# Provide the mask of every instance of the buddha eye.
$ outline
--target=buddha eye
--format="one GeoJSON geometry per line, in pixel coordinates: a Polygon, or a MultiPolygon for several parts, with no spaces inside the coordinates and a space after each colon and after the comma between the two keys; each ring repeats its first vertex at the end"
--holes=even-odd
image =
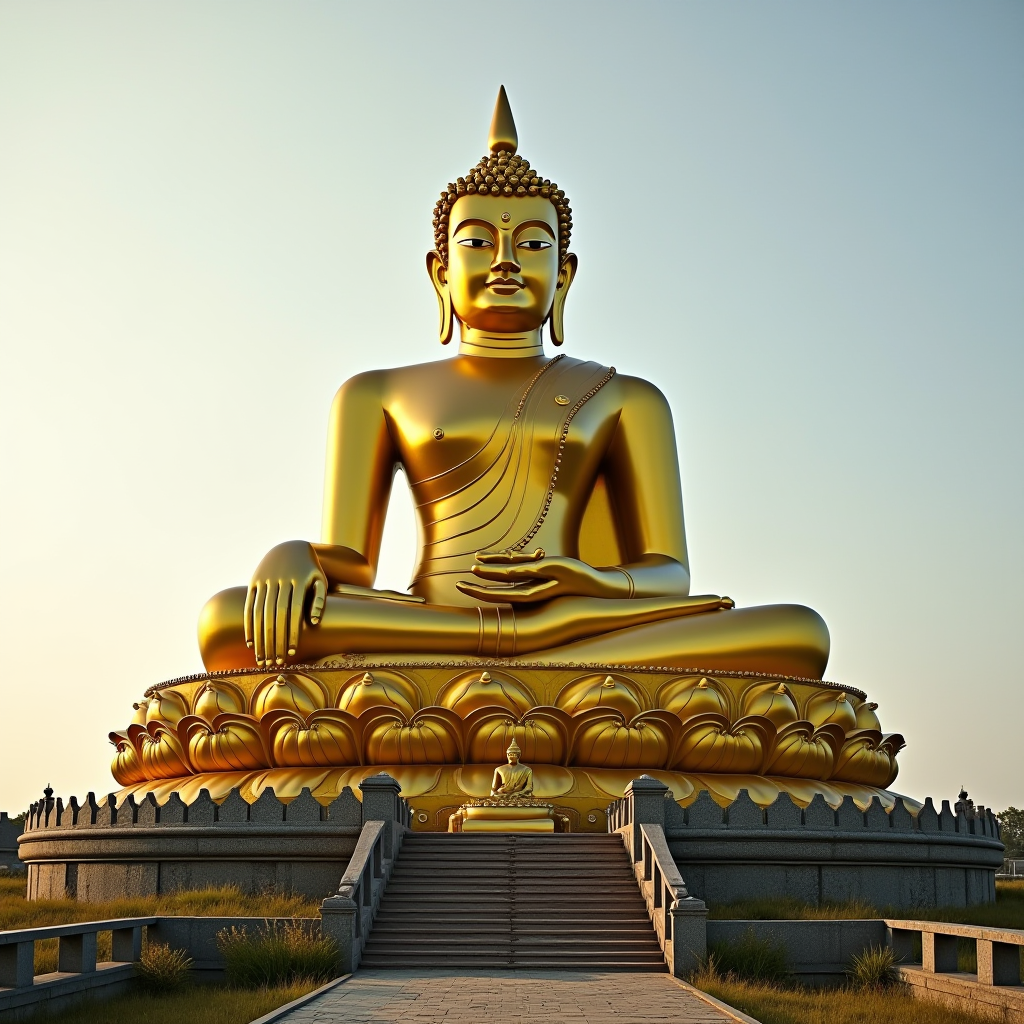
{"type": "Polygon", "coordinates": [[[529,239],[519,242],[517,247],[533,251],[538,251],[549,248],[551,247],[551,243],[546,241],[534,239],[529,239]]]}
{"type": "Polygon", "coordinates": [[[456,243],[461,246],[480,249],[484,248],[493,247],[493,243],[490,240],[476,237],[461,239],[456,243]]]}

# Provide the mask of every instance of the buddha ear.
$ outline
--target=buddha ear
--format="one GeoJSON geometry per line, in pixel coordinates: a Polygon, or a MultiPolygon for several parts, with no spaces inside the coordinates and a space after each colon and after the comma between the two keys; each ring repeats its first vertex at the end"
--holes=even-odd
{"type": "Polygon", "coordinates": [[[454,318],[450,292],[447,279],[447,269],[439,253],[435,251],[429,251],[426,257],[426,266],[439,303],[439,339],[442,345],[446,345],[451,341],[454,325],[454,318]]]}
{"type": "Polygon", "coordinates": [[[549,330],[552,343],[556,346],[561,346],[564,341],[564,308],[568,292],[578,267],[578,259],[576,255],[568,252],[560,267],[556,284],[556,289],[549,315],[549,330]]]}

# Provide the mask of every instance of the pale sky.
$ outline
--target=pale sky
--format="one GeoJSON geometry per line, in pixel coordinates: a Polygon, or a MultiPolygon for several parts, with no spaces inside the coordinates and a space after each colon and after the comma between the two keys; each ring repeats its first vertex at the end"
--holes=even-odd
{"type": "MultiPolygon", "coordinates": [[[[695,592],[729,593],[740,605],[799,601],[822,612],[833,636],[827,678],[867,690],[887,729],[907,736],[895,791],[952,800],[962,783],[986,806],[1024,805],[1024,674],[1020,661],[1024,551],[1024,6],[1018,2],[549,3],[539,8],[276,0],[66,3],[0,0],[0,644],[0,808],[17,813],[50,782],[62,796],[114,790],[106,732],[124,726],[147,685],[201,669],[194,632],[199,609],[215,590],[247,582],[264,551],[285,538],[318,539],[328,405],[341,381],[362,370],[448,356],[435,340],[436,305],[424,268],[437,192],[482,156],[497,85],[505,83],[519,128],[520,151],[571,196],[580,270],[568,305],[565,350],[653,380],[669,397],[676,419],[695,592]]],[[[395,492],[379,586],[406,586],[415,540],[407,492],[395,492]]]]}

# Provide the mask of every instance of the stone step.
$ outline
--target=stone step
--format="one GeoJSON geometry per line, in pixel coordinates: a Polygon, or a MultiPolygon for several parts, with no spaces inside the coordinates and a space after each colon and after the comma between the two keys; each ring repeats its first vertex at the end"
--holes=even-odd
{"type": "Polygon", "coordinates": [[[619,836],[530,836],[507,834],[419,834],[406,836],[361,959],[361,967],[473,969],[528,967],[582,970],[665,971],[664,959],[619,836]]]}

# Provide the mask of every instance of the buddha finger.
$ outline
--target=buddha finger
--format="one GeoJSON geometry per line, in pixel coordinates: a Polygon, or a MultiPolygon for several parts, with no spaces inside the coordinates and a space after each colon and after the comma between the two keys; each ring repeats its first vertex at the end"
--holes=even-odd
{"type": "Polygon", "coordinates": [[[294,584],[287,581],[281,584],[278,597],[276,611],[274,657],[277,665],[283,665],[289,636],[289,617],[293,598],[294,584]]]}
{"type": "Polygon", "coordinates": [[[252,649],[254,645],[252,620],[256,595],[258,590],[258,586],[250,585],[247,592],[243,615],[243,627],[245,643],[248,648],[252,649]]]}
{"type": "Polygon", "coordinates": [[[484,579],[500,582],[534,580],[540,575],[544,576],[543,569],[534,565],[504,568],[495,566],[475,565],[470,568],[474,575],[484,579]]]}
{"type": "Polygon", "coordinates": [[[266,600],[263,611],[262,621],[264,637],[264,658],[267,665],[273,664],[275,653],[275,647],[274,630],[280,591],[280,585],[278,581],[270,581],[267,590],[266,600]]]}
{"type": "Polygon", "coordinates": [[[263,619],[267,590],[267,586],[262,580],[257,583],[255,590],[251,627],[255,648],[255,657],[258,665],[262,665],[265,659],[265,650],[263,640],[263,619]]]}
{"type": "Polygon", "coordinates": [[[492,564],[513,565],[539,561],[544,558],[546,553],[543,548],[538,548],[531,553],[516,551],[509,548],[499,552],[477,552],[475,556],[477,561],[484,564],[492,564]]]}
{"type": "Polygon", "coordinates": [[[305,591],[293,583],[291,595],[287,637],[287,653],[289,657],[295,656],[297,648],[304,607],[305,591]]]}
{"type": "Polygon", "coordinates": [[[318,578],[314,580],[313,589],[313,598],[310,611],[310,621],[312,625],[317,625],[320,621],[326,600],[327,590],[327,586],[324,580],[318,578]]]}

